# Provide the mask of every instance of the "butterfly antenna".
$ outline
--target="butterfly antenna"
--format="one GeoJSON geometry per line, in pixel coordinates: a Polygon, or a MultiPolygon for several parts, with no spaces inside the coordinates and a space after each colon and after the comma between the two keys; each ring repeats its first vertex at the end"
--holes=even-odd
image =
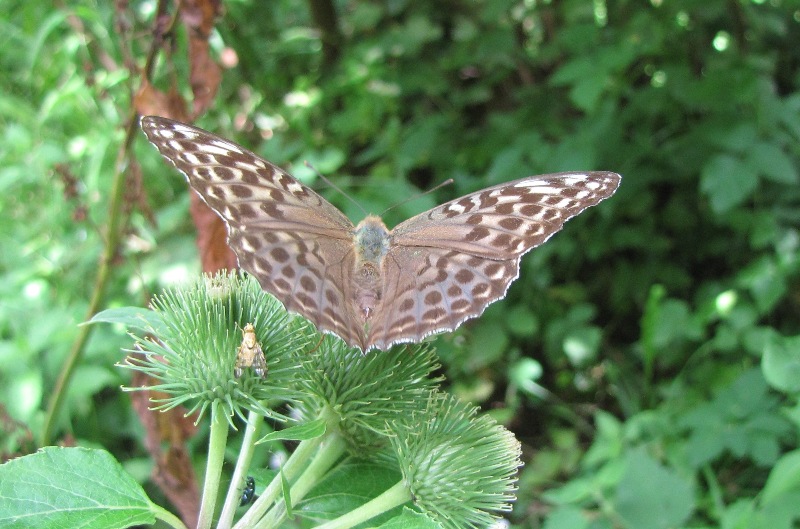
{"type": "Polygon", "coordinates": [[[362,214],[367,215],[367,213],[361,205],[348,194],[343,191],[342,189],[321,173],[308,161],[304,161],[304,165],[309,168],[321,179],[345,197],[355,205],[360,211],[361,209],[362,214]]]}
{"type": "Polygon", "coordinates": [[[454,183],[454,179],[450,178],[432,188],[416,195],[408,198],[398,203],[391,206],[382,212],[381,215],[382,216],[390,210],[422,197],[436,191],[441,188],[447,185],[454,183]]]}

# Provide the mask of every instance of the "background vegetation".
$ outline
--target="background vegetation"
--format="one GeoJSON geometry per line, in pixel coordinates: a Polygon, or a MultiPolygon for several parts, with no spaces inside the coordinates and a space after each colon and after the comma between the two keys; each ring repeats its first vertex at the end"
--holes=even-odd
{"type": "MultiPolygon", "coordinates": [[[[800,263],[800,186],[800,2],[785,0],[609,0],[414,2],[229,1],[214,21],[211,2],[185,4],[214,29],[186,16],[165,36],[174,5],[151,1],[46,3],[3,0],[0,39],[0,391],[3,457],[32,451],[42,441],[105,446],[144,482],[153,462],[144,445],[145,430],[121,386],[130,375],[114,367],[131,343],[121,327],[77,327],[99,308],[146,304],[153,293],[200,270],[186,184],[135,129],[135,112],[162,111],[233,139],[312,183],[356,221],[361,214],[344,197],[321,186],[301,162],[309,160],[368,210],[378,212],[450,177],[456,182],[386,214],[389,226],[434,204],[482,187],[532,174],[604,168],[624,175],[616,196],[572,221],[546,245],[528,255],[507,299],[492,306],[480,319],[435,341],[452,391],[482,406],[514,431],[524,448],[519,498],[509,521],[515,527],[575,528],[792,527],[800,517],[800,452],[796,451],[800,421],[800,263]],[[50,424],[47,410],[67,358],[78,359],[56,421],[50,424]]],[[[185,442],[191,458],[203,458],[202,430],[185,442]]]]}

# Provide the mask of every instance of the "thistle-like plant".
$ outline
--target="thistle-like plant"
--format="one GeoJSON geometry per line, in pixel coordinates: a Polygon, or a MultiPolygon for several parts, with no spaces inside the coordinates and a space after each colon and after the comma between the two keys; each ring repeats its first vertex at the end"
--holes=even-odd
{"type": "MultiPolygon", "coordinates": [[[[152,407],[161,411],[183,405],[201,421],[210,420],[209,443],[198,528],[286,527],[294,517],[304,517],[303,527],[344,529],[368,522],[374,526],[394,517],[404,527],[485,528],[511,505],[520,447],[511,434],[472,407],[437,391],[433,372],[439,366],[429,345],[397,346],[388,351],[364,354],[332,336],[322,338],[301,318],[290,315],[253,280],[237,273],[204,278],[155,298],[150,310],[119,309],[98,315],[93,321],[125,322],[134,332],[135,345],[123,367],[149,374],[154,384],[128,390],[156,389],[161,396],[152,407]],[[297,442],[289,457],[273,470],[251,468],[255,451],[272,450],[285,441],[297,442]],[[242,443],[231,471],[224,468],[229,429],[243,426],[242,443]],[[238,354],[262,353],[266,364],[251,370],[238,354]],[[256,474],[255,500],[236,521],[246,484],[248,502],[254,495],[252,474],[256,474]],[[216,508],[220,484],[230,475],[229,486],[221,508],[216,508]],[[279,428],[262,436],[264,417],[279,428]]],[[[152,523],[156,516],[174,527],[183,527],[179,520],[157,505],[129,478],[117,478],[120,505],[103,505],[104,524],[110,511],[120,515],[121,522],[152,523]]],[[[31,455],[48,457],[47,468],[66,466],[74,479],[77,472],[69,457],[92,458],[86,451],[73,455],[65,452],[31,455]]],[[[73,526],[76,508],[92,510],[82,503],[95,492],[70,496],[66,511],[73,526]]],[[[9,494],[21,489],[13,476],[0,487],[9,494]]],[[[72,486],[103,479],[95,475],[73,481],[72,486]]],[[[105,495],[116,485],[110,483],[101,489],[105,495]]],[[[97,459],[110,464],[108,454],[97,459]]]]}
{"type": "Polygon", "coordinates": [[[249,410],[277,419],[286,419],[265,403],[296,397],[292,389],[296,368],[293,353],[307,348],[313,332],[305,320],[289,315],[274,298],[262,291],[256,282],[243,276],[234,273],[209,276],[183,287],[167,291],[153,300],[151,312],[142,315],[144,333],[135,335],[135,347],[122,366],[145,373],[157,381],[148,387],[128,389],[158,390],[169,396],[154,403],[156,409],[169,409],[184,404],[191,413],[198,412],[198,420],[212,407],[217,406],[228,421],[235,415],[244,418],[244,411],[249,410]],[[243,330],[247,324],[252,325],[268,363],[269,376],[263,380],[247,372],[241,378],[234,375],[237,353],[241,343],[243,330]]]}

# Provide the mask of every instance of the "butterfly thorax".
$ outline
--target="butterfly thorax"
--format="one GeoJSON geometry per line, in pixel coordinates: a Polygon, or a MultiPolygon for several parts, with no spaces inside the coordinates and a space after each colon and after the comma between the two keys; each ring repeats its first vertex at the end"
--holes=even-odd
{"type": "Polygon", "coordinates": [[[358,259],[362,261],[368,261],[373,263],[379,265],[389,248],[389,232],[382,220],[378,217],[373,215],[369,215],[358,224],[354,232],[354,242],[358,259]]]}
{"type": "Polygon", "coordinates": [[[353,294],[356,305],[364,322],[368,321],[382,297],[382,280],[381,275],[382,263],[390,245],[389,232],[385,225],[379,217],[370,214],[358,224],[353,233],[354,245],[356,253],[354,276],[355,288],[353,294]]]}

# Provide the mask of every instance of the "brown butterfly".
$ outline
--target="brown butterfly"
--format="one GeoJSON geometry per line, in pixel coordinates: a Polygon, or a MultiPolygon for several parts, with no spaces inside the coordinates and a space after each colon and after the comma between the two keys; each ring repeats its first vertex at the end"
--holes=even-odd
{"type": "Polygon", "coordinates": [[[332,204],[281,169],[240,146],[201,129],[161,117],[147,116],[140,121],[145,134],[164,156],[186,175],[191,186],[228,225],[228,242],[239,258],[240,266],[256,277],[263,288],[279,299],[287,309],[303,315],[324,332],[332,333],[365,352],[374,348],[385,350],[395,343],[416,342],[431,334],[455,329],[466,320],[480,315],[488,304],[504,297],[511,282],[518,276],[521,256],[561,229],[565,221],[615,193],[621,177],[613,172],[570,172],[528,177],[477,191],[424,212],[389,230],[378,216],[369,215],[356,226],[332,204]]]}

